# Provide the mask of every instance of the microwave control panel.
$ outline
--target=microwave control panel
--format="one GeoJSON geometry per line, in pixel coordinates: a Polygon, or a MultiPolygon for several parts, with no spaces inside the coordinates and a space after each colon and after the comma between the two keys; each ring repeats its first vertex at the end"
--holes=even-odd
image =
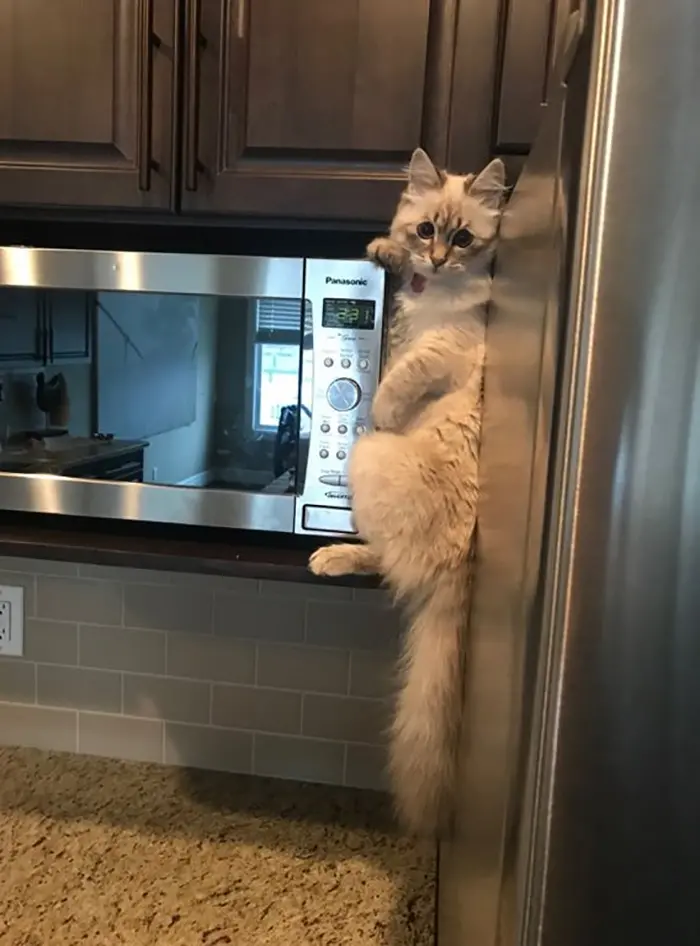
{"type": "Polygon", "coordinates": [[[306,389],[311,391],[311,404],[305,406],[311,414],[307,464],[301,494],[297,499],[294,531],[300,534],[337,535],[355,535],[348,482],[348,462],[354,443],[369,430],[371,405],[379,380],[381,369],[386,280],[385,273],[368,261],[330,260],[311,259],[306,261],[305,297],[311,303],[313,356],[310,363],[313,376],[306,389]]]}

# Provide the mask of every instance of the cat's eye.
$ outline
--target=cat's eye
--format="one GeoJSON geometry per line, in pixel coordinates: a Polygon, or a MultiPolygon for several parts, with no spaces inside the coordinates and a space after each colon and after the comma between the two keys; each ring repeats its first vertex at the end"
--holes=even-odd
{"type": "Polygon", "coordinates": [[[462,228],[455,232],[452,238],[452,244],[461,248],[466,248],[471,244],[474,238],[472,233],[467,228],[462,228]]]}
{"type": "Polygon", "coordinates": [[[416,228],[417,235],[422,239],[430,239],[434,235],[435,231],[434,225],[429,221],[422,221],[416,228]]]}

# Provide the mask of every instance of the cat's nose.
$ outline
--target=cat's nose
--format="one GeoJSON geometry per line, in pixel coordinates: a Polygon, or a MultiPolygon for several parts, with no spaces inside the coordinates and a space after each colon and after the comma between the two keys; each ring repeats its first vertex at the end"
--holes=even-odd
{"type": "Polygon", "coordinates": [[[447,258],[447,254],[443,251],[439,251],[431,254],[430,258],[433,265],[435,272],[446,263],[447,258]]]}

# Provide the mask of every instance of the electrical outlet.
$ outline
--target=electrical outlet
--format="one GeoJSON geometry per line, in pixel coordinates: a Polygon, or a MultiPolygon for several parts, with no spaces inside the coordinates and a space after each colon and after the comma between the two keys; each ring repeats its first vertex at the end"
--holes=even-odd
{"type": "Polygon", "coordinates": [[[24,605],[24,588],[0,585],[0,656],[23,656],[24,605]]]}

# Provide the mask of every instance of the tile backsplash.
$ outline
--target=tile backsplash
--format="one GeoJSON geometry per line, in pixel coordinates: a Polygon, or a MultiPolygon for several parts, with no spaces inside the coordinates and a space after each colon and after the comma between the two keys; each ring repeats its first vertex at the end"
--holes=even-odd
{"type": "Polygon", "coordinates": [[[381,591],[118,568],[6,557],[0,559],[0,583],[25,587],[25,656],[0,658],[0,743],[365,787],[382,788],[385,784],[385,735],[400,628],[398,618],[381,591]]]}

